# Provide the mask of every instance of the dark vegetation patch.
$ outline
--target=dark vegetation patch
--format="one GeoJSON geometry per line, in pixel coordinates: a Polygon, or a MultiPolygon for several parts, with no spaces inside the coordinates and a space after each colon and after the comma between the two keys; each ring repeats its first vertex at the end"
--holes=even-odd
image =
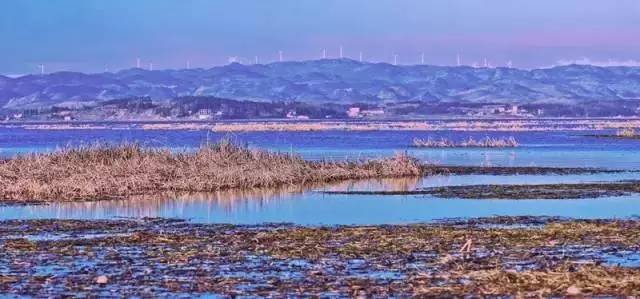
{"type": "Polygon", "coordinates": [[[104,221],[49,220],[0,222],[0,292],[40,297],[77,296],[191,296],[202,294],[277,296],[401,296],[420,295],[443,296],[483,295],[496,296],[559,296],[581,294],[587,296],[640,296],[640,265],[636,259],[640,252],[640,223],[637,219],[619,220],[577,220],[529,217],[500,217],[473,219],[455,219],[432,224],[367,226],[303,227],[276,224],[255,226],[199,225],[161,219],[104,221]],[[55,236],[62,233],[73,237],[60,239],[36,239],[40,235],[55,236]],[[97,231],[103,232],[101,237],[86,238],[97,231]]]}
{"type": "Polygon", "coordinates": [[[585,135],[585,136],[601,138],[608,138],[627,139],[631,139],[640,140],[640,135],[628,136],[612,134],[593,134],[591,135],[585,135]]]}
{"type": "Polygon", "coordinates": [[[627,182],[605,183],[554,184],[524,185],[474,185],[450,186],[426,188],[418,190],[408,191],[327,191],[322,193],[333,194],[372,195],[430,195],[443,198],[488,199],[571,199],[608,197],[628,195],[634,193],[640,193],[640,182],[634,181],[627,182]]]}
{"type": "Polygon", "coordinates": [[[594,168],[568,168],[546,167],[511,167],[489,166],[448,166],[426,166],[430,173],[444,175],[552,175],[588,174],[605,173],[619,173],[625,171],[594,168]]]}
{"type": "Polygon", "coordinates": [[[437,197],[448,198],[485,199],[574,199],[622,196],[640,192],[640,182],[618,182],[616,183],[592,183],[570,184],[551,184],[529,185],[483,185],[461,186],[452,186],[432,188],[421,190],[437,197]]]}

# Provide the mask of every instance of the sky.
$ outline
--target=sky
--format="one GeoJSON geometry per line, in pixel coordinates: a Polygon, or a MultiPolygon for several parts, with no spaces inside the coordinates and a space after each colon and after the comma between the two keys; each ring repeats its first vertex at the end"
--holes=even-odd
{"type": "Polygon", "coordinates": [[[325,48],[329,59],[338,57],[342,45],[344,57],[359,59],[361,51],[365,61],[392,63],[396,54],[398,64],[419,64],[423,53],[427,64],[456,65],[458,54],[463,65],[478,65],[505,66],[510,61],[515,68],[532,68],[574,63],[605,65],[640,65],[640,1],[636,0],[0,0],[0,74],[16,74],[39,73],[43,64],[46,72],[66,71],[100,72],[135,67],[139,57],[142,67],[148,68],[152,63],[154,69],[197,67],[209,68],[235,61],[252,64],[257,57],[261,64],[277,61],[281,50],[284,60],[320,59],[325,48]]]}

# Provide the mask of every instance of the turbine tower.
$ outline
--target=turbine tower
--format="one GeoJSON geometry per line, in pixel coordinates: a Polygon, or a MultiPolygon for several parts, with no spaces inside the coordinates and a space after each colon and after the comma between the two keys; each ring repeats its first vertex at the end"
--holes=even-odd
{"type": "Polygon", "coordinates": [[[190,62],[188,59],[186,62],[186,68],[189,69],[190,69],[190,62]]]}
{"type": "Polygon", "coordinates": [[[41,71],[41,75],[44,75],[45,73],[45,66],[46,65],[42,64],[40,66],[41,71]]]}
{"type": "Polygon", "coordinates": [[[325,59],[327,58],[327,50],[325,49],[323,49],[322,54],[322,58],[325,59]]]}
{"type": "Polygon", "coordinates": [[[425,63],[425,55],[423,51],[421,54],[421,64],[424,65],[425,63]]]}
{"type": "Polygon", "coordinates": [[[279,61],[282,62],[283,62],[283,51],[280,50],[279,53],[279,61]]]}
{"type": "Polygon", "coordinates": [[[359,53],[359,61],[362,62],[363,60],[363,53],[361,50],[359,53]]]}
{"type": "Polygon", "coordinates": [[[397,54],[393,54],[394,60],[393,65],[397,65],[397,61],[398,55],[397,54]]]}
{"type": "Polygon", "coordinates": [[[507,67],[510,68],[514,67],[513,66],[513,64],[511,60],[510,59],[507,63],[507,67]]]}
{"type": "Polygon", "coordinates": [[[258,56],[255,56],[254,58],[255,64],[259,64],[259,60],[258,56]]]}
{"type": "Polygon", "coordinates": [[[339,58],[342,59],[343,57],[343,48],[342,44],[339,48],[339,58]]]}
{"type": "Polygon", "coordinates": [[[461,61],[460,54],[457,54],[457,66],[461,66],[461,61]]]}
{"type": "Polygon", "coordinates": [[[140,58],[137,58],[136,61],[136,66],[137,68],[141,68],[141,62],[140,58]]]}

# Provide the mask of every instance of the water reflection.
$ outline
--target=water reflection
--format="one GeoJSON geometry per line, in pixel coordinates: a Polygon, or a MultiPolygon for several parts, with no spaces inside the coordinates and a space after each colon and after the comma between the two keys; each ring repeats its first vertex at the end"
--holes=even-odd
{"type": "Polygon", "coordinates": [[[421,222],[453,217],[480,217],[498,215],[539,215],[592,218],[627,217],[640,214],[640,195],[612,198],[569,200],[482,200],[440,199],[429,196],[403,195],[394,196],[376,195],[328,195],[315,191],[378,190],[408,191],[426,187],[453,185],[486,184],[520,184],[567,183],[624,180],[638,178],[638,173],[619,173],[615,174],[590,174],[561,176],[553,175],[493,176],[485,175],[437,176],[422,178],[382,179],[342,182],[325,186],[290,187],[277,189],[232,190],[209,193],[181,194],[170,194],[134,197],[128,200],[70,203],[58,203],[42,206],[26,206],[0,207],[0,219],[31,219],[46,218],[69,219],[108,219],[116,217],[160,217],[188,219],[200,223],[224,223],[251,224],[267,222],[291,222],[301,224],[383,224],[421,222]]]}
{"type": "Polygon", "coordinates": [[[328,185],[321,188],[322,191],[351,191],[355,190],[378,191],[412,191],[422,185],[425,178],[421,177],[408,177],[406,178],[385,178],[379,179],[357,180],[350,180],[328,185]]]}

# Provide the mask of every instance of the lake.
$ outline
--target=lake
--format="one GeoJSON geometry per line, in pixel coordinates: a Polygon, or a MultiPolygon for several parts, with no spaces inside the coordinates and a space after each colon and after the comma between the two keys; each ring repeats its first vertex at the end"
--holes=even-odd
{"type": "Polygon", "coordinates": [[[201,145],[227,137],[254,147],[283,152],[292,152],[313,160],[325,159],[332,160],[375,158],[385,157],[404,151],[424,161],[446,165],[499,166],[589,167],[627,170],[627,172],[571,175],[516,175],[504,176],[482,175],[436,176],[419,179],[358,181],[285,190],[226,191],[217,193],[148,197],[122,201],[70,203],[57,203],[41,206],[16,206],[0,207],[0,219],[35,219],[39,218],[76,219],[109,219],[119,217],[166,217],[187,219],[199,223],[221,223],[252,224],[268,222],[288,222],[307,225],[372,224],[393,224],[427,222],[442,218],[479,217],[498,215],[539,215],[584,218],[622,218],[640,215],[640,195],[591,199],[561,200],[491,200],[441,199],[424,195],[337,195],[318,192],[325,190],[412,190],[425,187],[482,184],[535,184],[601,182],[640,179],[640,174],[633,170],[640,170],[640,140],[590,137],[597,132],[585,131],[521,132],[385,131],[255,132],[224,134],[201,131],[117,129],[107,130],[30,130],[19,128],[0,128],[0,156],[7,157],[33,152],[47,152],[61,147],[100,142],[104,143],[137,142],[147,146],[183,150],[191,150],[201,145]],[[419,149],[410,147],[413,138],[447,138],[459,140],[471,137],[477,139],[486,137],[515,137],[521,145],[517,148],[497,149],[419,149]]]}

